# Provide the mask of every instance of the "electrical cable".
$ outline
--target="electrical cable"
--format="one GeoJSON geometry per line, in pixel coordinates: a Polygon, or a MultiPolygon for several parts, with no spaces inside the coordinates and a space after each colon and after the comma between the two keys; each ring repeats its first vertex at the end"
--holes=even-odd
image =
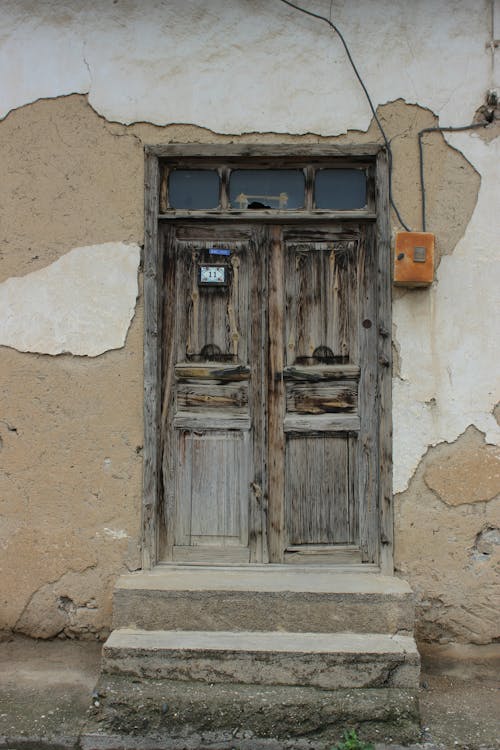
{"type": "Polygon", "coordinates": [[[424,167],[423,134],[437,132],[458,132],[487,127],[486,126],[491,123],[487,121],[483,123],[475,123],[465,126],[431,127],[425,128],[418,132],[419,158],[420,185],[421,189],[422,230],[424,233],[426,230],[426,195],[425,190],[424,167]]]}
{"type": "Polygon", "coordinates": [[[340,39],[344,47],[348,59],[368,102],[371,111],[375,121],[382,135],[388,156],[389,166],[389,197],[390,203],[400,223],[406,231],[411,231],[402,218],[394,200],[392,192],[392,168],[393,158],[390,143],[381,124],[366,86],[355,64],[347,44],[343,36],[335,24],[325,16],[313,12],[299,6],[289,0],[279,0],[285,4],[304,14],[326,23],[333,29],[340,39]]]}

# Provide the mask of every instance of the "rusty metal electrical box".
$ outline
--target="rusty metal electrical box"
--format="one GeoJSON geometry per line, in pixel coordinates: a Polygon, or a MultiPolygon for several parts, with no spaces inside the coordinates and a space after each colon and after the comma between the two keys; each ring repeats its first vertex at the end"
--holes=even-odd
{"type": "Polygon", "coordinates": [[[435,235],[427,232],[400,232],[396,234],[394,261],[394,284],[398,286],[417,287],[429,286],[434,280],[434,257],[435,235]]]}

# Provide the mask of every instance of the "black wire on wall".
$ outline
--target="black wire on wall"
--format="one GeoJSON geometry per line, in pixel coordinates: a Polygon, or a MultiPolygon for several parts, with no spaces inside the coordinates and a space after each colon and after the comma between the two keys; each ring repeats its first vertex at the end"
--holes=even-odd
{"type": "Polygon", "coordinates": [[[336,25],[332,21],[326,17],[308,10],[297,5],[289,0],[280,0],[285,4],[304,14],[326,23],[333,29],[340,39],[344,47],[347,57],[366,97],[371,111],[375,121],[382,135],[388,155],[389,167],[389,197],[390,203],[400,223],[406,231],[411,231],[402,218],[393,197],[392,190],[392,168],[393,158],[390,143],[381,124],[366,86],[355,64],[347,44],[343,36],[336,25]]]}
{"type": "MultiPolygon", "coordinates": [[[[393,159],[391,147],[365,84],[355,64],[347,44],[339,29],[329,18],[306,9],[288,0],[280,0],[285,4],[304,14],[327,23],[339,37],[344,47],[348,59],[365,95],[376,123],[382,135],[387,150],[389,163],[389,199],[399,221],[406,231],[411,231],[402,218],[392,195],[392,171],[393,159]]],[[[486,122],[454,127],[433,127],[425,128],[418,133],[419,156],[419,164],[421,195],[422,231],[426,232],[426,200],[424,170],[423,136],[428,133],[437,132],[454,132],[465,131],[485,127],[490,124],[490,119],[486,122]]]]}

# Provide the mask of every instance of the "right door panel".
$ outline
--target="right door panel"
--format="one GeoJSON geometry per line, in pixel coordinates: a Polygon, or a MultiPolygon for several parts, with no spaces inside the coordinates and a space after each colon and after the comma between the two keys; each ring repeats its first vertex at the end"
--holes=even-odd
{"type": "Polygon", "coordinates": [[[284,559],[288,562],[375,562],[376,545],[372,539],[377,516],[376,491],[377,442],[374,430],[376,371],[376,278],[373,266],[373,245],[362,228],[350,234],[333,235],[331,240],[311,241],[284,238],[283,396],[285,400],[283,425],[285,453],[284,510],[285,538],[284,559]]]}

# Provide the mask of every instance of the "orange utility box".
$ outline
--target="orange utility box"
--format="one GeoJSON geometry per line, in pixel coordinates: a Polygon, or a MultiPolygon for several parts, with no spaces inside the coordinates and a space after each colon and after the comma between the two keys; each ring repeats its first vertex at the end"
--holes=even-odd
{"type": "Polygon", "coordinates": [[[396,234],[394,260],[394,284],[398,286],[421,287],[430,285],[434,279],[434,257],[435,235],[427,232],[400,232],[396,234]]]}

